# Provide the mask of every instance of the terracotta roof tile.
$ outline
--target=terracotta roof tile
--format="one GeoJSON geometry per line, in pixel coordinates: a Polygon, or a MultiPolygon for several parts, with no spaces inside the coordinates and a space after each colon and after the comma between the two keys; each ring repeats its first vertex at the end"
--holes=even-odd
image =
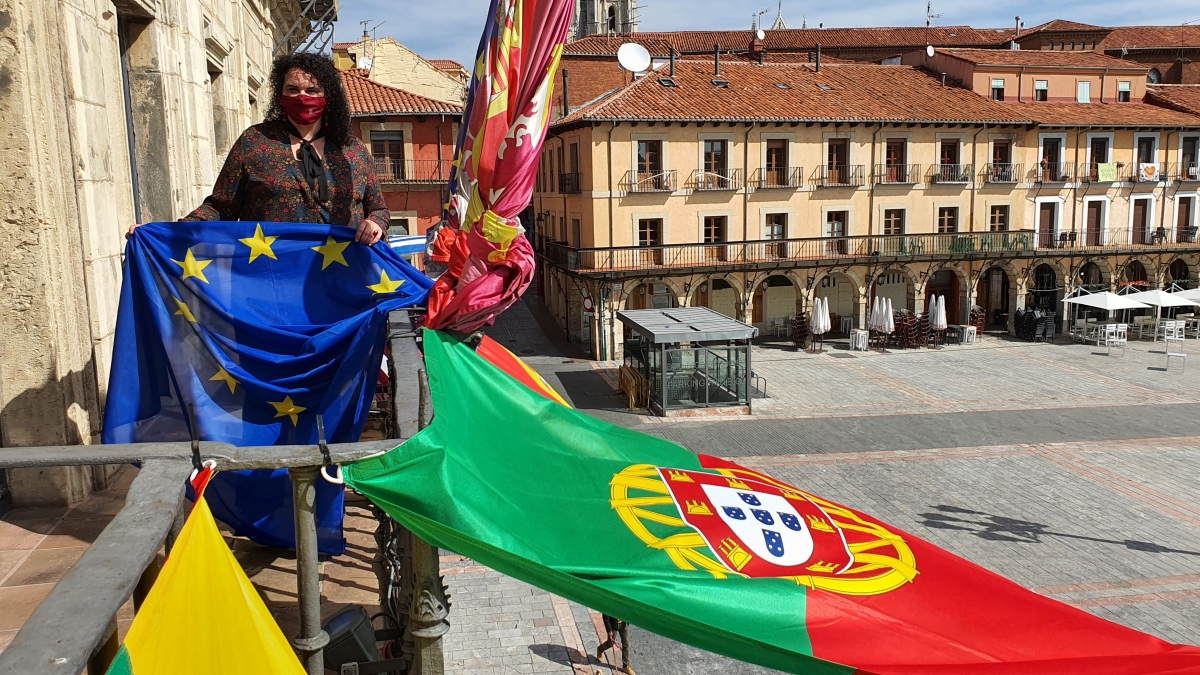
{"type": "Polygon", "coordinates": [[[1011,50],[991,49],[939,49],[943,53],[974,64],[1024,66],[1053,66],[1099,68],[1130,68],[1147,70],[1149,68],[1139,63],[1125,61],[1092,51],[1011,50]]]}
{"type": "Polygon", "coordinates": [[[1132,49],[1177,48],[1183,46],[1195,48],[1200,46],[1200,25],[1186,26],[1136,26],[1116,27],[1101,43],[1102,48],[1109,50],[1119,50],[1122,46],[1132,49]]]}
{"type": "Polygon", "coordinates": [[[456,61],[449,59],[427,59],[428,62],[435,67],[441,70],[466,70],[463,66],[456,61]]]}
{"type": "Polygon", "coordinates": [[[640,79],[619,92],[568,116],[559,124],[585,120],[744,121],[850,121],[943,122],[1032,123],[1027,110],[991,101],[962,88],[942,87],[939,81],[911,67],[860,64],[824,66],[820,73],[805,64],[768,64],[722,63],[722,79],[728,83],[727,89],[714,86],[712,64],[699,61],[681,61],[677,65],[674,88],[659,83],[662,73],[640,79]]]}
{"type": "Polygon", "coordinates": [[[1200,85],[1155,85],[1148,89],[1148,99],[1158,104],[1178,110],[1200,115],[1200,85]]]}
{"type": "Polygon", "coordinates": [[[1060,19],[1056,19],[1023,32],[1022,36],[1036,32],[1091,32],[1112,30],[1112,29],[1100,26],[1086,24],[1060,19]]]}
{"type": "Polygon", "coordinates": [[[1093,103],[1089,104],[1067,103],[1006,103],[1000,104],[1012,106],[1019,116],[1032,119],[1045,126],[1170,127],[1187,126],[1200,127],[1200,117],[1161,106],[1147,103],[1093,103]]]}
{"type": "Polygon", "coordinates": [[[337,50],[351,49],[352,48],[361,45],[362,43],[360,40],[355,42],[339,42],[333,44],[332,49],[337,50]]]}
{"type": "Polygon", "coordinates": [[[390,114],[463,114],[463,106],[442,102],[368,80],[367,75],[368,71],[360,69],[341,70],[343,83],[348,98],[352,116],[360,116],[390,114]]]}

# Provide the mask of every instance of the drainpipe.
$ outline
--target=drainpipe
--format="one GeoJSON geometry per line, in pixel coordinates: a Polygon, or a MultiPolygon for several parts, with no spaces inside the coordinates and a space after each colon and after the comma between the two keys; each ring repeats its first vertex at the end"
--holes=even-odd
{"type": "MultiPolygon", "coordinates": [[[[1078,188],[1080,181],[1080,177],[1076,174],[1072,189],[1072,215],[1071,232],[1077,232],[1076,219],[1076,215],[1078,208],[1078,188]]],[[[1080,166],[1079,158],[1080,156],[1080,140],[1081,130],[1076,127],[1076,143],[1074,160],[1077,174],[1080,166]]],[[[1089,125],[1088,130],[1092,129],[1089,125]]]]}
{"type": "MultiPolygon", "coordinates": [[[[747,180],[749,171],[748,161],[749,157],[749,137],[751,132],[756,126],[756,121],[752,121],[746,129],[744,143],[744,157],[743,196],[744,209],[743,218],[743,255],[745,252],[745,242],[748,241],[748,201],[749,189],[747,180]]],[[[745,254],[743,258],[745,261],[745,254]]]]}
{"type": "MultiPolygon", "coordinates": [[[[608,173],[608,211],[609,221],[608,244],[610,248],[614,246],[613,240],[614,236],[614,213],[613,190],[613,173],[612,136],[618,123],[614,120],[608,134],[607,151],[608,173]]],[[[611,252],[610,251],[609,262],[610,260],[610,268],[613,264],[611,252]]]]}
{"type": "Polygon", "coordinates": [[[978,185],[977,142],[978,135],[987,129],[989,125],[986,124],[974,134],[972,144],[972,171],[970,212],[969,216],[970,220],[970,232],[976,232],[975,219],[976,202],[978,185]]]}
{"type": "MultiPolygon", "coordinates": [[[[877,180],[872,180],[869,191],[868,235],[869,236],[873,235],[874,198],[875,188],[877,180]]],[[[877,160],[877,143],[878,135],[883,131],[884,123],[880,122],[879,127],[873,135],[871,153],[872,172],[875,169],[877,160]]]]}
{"type": "MultiPolygon", "coordinates": [[[[566,229],[564,233],[564,238],[569,247],[572,232],[570,214],[568,208],[568,197],[561,184],[561,175],[566,173],[561,165],[559,168],[560,174],[559,185],[559,189],[562,193],[563,209],[563,216],[566,229]]],[[[564,137],[560,136],[558,139],[560,148],[565,150],[566,145],[564,137]]],[[[578,249],[582,248],[580,241],[576,241],[574,246],[578,249]]]]}
{"type": "MultiPolygon", "coordinates": [[[[1162,208],[1160,214],[1160,228],[1165,229],[1165,219],[1167,208],[1167,191],[1170,181],[1164,179],[1162,193],[1162,208]]],[[[1179,134],[1181,130],[1177,129],[1168,133],[1166,147],[1164,155],[1169,157],[1170,141],[1171,136],[1179,134]]],[[[1177,186],[1176,193],[1180,190],[1177,186]]]]}

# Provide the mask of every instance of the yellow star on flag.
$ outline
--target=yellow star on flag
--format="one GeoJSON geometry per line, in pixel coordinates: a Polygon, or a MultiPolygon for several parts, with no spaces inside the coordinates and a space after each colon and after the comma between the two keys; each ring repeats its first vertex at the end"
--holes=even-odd
{"type": "Polygon", "coordinates": [[[235,393],[237,382],[229,372],[221,366],[218,371],[214,376],[210,378],[210,381],[221,381],[226,383],[229,389],[230,393],[235,393]]]}
{"type": "Polygon", "coordinates": [[[349,267],[344,257],[344,250],[353,242],[349,241],[338,243],[331,235],[323,246],[313,247],[312,250],[316,251],[324,256],[322,270],[326,269],[333,261],[349,267]]]}
{"type": "Polygon", "coordinates": [[[252,263],[260,256],[264,255],[272,259],[278,260],[272,249],[271,245],[277,240],[276,236],[265,237],[260,223],[256,227],[255,236],[250,238],[241,238],[239,241],[251,248],[249,262],[252,263]]]}
{"type": "Polygon", "coordinates": [[[191,277],[197,278],[205,283],[209,283],[203,272],[204,268],[211,264],[213,260],[197,260],[189,247],[186,254],[185,260],[181,262],[172,259],[172,261],[183,269],[183,274],[181,278],[185,280],[191,277]]]}
{"type": "Polygon", "coordinates": [[[381,272],[381,279],[379,283],[372,285],[368,285],[367,288],[373,291],[377,294],[381,294],[394,292],[405,280],[390,280],[385,270],[381,272]]]}
{"type": "Polygon", "coordinates": [[[193,323],[198,323],[196,318],[186,303],[179,299],[173,298],[178,307],[178,311],[173,314],[185,317],[186,320],[193,323]]]}
{"type": "Polygon", "coordinates": [[[284,417],[289,417],[295,427],[297,423],[299,414],[305,411],[307,408],[296,405],[289,396],[285,396],[285,399],[281,402],[268,402],[277,410],[275,418],[284,417]]]}

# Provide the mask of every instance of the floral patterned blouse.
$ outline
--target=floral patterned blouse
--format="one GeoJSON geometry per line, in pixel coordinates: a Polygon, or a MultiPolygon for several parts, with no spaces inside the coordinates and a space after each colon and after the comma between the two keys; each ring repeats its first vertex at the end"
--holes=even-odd
{"type": "Polygon", "coordinates": [[[293,154],[286,123],[266,122],[249,127],[234,144],[218,177],[212,193],[201,205],[181,220],[187,221],[238,220],[329,223],[357,228],[363,219],[370,218],[386,229],[389,215],[369,153],[361,141],[353,137],[346,147],[336,147],[327,142],[324,149],[324,161],[329,187],[329,200],[323,203],[301,174],[300,163],[293,154]]]}

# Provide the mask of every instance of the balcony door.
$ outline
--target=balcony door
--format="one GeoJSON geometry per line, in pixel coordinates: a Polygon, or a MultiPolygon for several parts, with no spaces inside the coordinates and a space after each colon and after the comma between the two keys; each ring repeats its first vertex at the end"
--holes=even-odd
{"type": "Polygon", "coordinates": [[[1189,181],[1195,181],[1200,180],[1200,149],[1200,136],[1185,136],[1182,142],[1182,146],[1180,176],[1182,180],[1189,181]]]}
{"type": "Polygon", "coordinates": [[[1009,140],[997,140],[992,143],[991,170],[991,181],[996,182],[1015,182],[1016,179],[1012,163],[1012,146],[1009,140]]]}
{"type": "Polygon", "coordinates": [[[1191,243],[1196,241],[1196,231],[1193,225],[1192,225],[1197,206],[1197,199],[1194,195],[1185,197],[1179,197],[1177,201],[1177,228],[1175,242],[1186,242],[1191,243]]]}
{"type": "Polygon", "coordinates": [[[824,236],[833,240],[826,244],[826,252],[835,255],[847,255],[847,244],[846,237],[849,211],[829,211],[827,215],[824,230],[824,236]]]}
{"type": "Polygon", "coordinates": [[[404,151],[403,132],[399,131],[375,131],[370,134],[372,155],[374,162],[374,169],[379,178],[383,180],[401,180],[405,179],[404,164],[404,151]]]}
{"type": "Polygon", "coordinates": [[[1094,182],[1098,180],[1099,176],[1098,165],[1104,163],[1108,163],[1109,147],[1109,143],[1107,138],[1092,138],[1090,144],[1090,153],[1089,180],[1094,182]]]}
{"type": "Polygon", "coordinates": [[[1149,220],[1150,214],[1150,199],[1133,199],[1133,224],[1132,243],[1137,244],[1142,244],[1149,243],[1149,238],[1151,233],[1149,220]]]}
{"type": "Polygon", "coordinates": [[[1038,235],[1040,247],[1053,247],[1055,234],[1055,223],[1057,215],[1058,204],[1055,202],[1044,202],[1039,205],[1038,220],[1038,235]]]}
{"type": "Polygon", "coordinates": [[[1100,246],[1102,242],[1101,230],[1103,225],[1104,205],[1103,201],[1096,200],[1087,202],[1085,218],[1085,246],[1100,246]]]}
{"type": "Polygon", "coordinates": [[[638,246],[652,250],[638,251],[639,262],[643,264],[662,265],[662,250],[659,248],[662,244],[663,219],[659,218],[638,219],[638,246]]]}
{"type": "Polygon", "coordinates": [[[887,141],[885,151],[885,181],[891,183],[901,183],[908,182],[907,175],[906,147],[907,143],[905,139],[892,139],[887,141]]]}
{"type": "Polygon", "coordinates": [[[849,180],[848,153],[848,139],[829,139],[827,150],[827,183],[832,184],[846,184],[849,180]]]}
{"type": "Polygon", "coordinates": [[[646,190],[658,190],[663,189],[663,176],[662,141],[658,140],[639,140],[637,144],[637,184],[639,189],[646,190]]]}
{"type": "Polygon", "coordinates": [[[728,175],[727,158],[727,140],[703,140],[704,179],[705,187],[712,189],[723,188],[728,175]]]}
{"type": "Polygon", "coordinates": [[[768,139],[766,153],[766,173],[765,180],[767,186],[787,186],[789,182],[788,169],[788,141],[784,139],[768,139]]]}
{"type": "Polygon", "coordinates": [[[787,213],[772,213],[765,216],[765,230],[764,235],[767,240],[776,241],[780,242],[767,245],[767,254],[780,257],[787,257],[787,246],[781,241],[787,238],[787,213]]]}
{"type": "Polygon", "coordinates": [[[1042,180],[1046,182],[1053,182],[1059,179],[1061,172],[1060,162],[1061,156],[1061,140],[1057,138],[1047,138],[1043,140],[1042,151],[1040,162],[1042,169],[1042,180]]]}
{"type": "MultiPolygon", "coordinates": [[[[726,241],[727,229],[727,216],[706,216],[703,220],[703,238],[705,244],[716,244],[726,241]]],[[[724,260],[725,246],[706,246],[705,251],[705,260],[724,260]]]]}

